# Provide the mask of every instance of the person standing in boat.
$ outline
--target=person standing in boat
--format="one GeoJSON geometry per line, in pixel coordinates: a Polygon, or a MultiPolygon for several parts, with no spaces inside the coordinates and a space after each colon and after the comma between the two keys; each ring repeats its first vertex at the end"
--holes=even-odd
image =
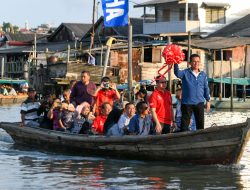
{"type": "Polygon", "coordinates": [[[202,71],[201,72],[199,68],[200,64],[200,56],[197,54],[192,54],[190,57],[191,62],[190,63],[191,67],[184,70],[180,70],[178,64],[174,64],[174,72],[176,76],[182,80],[182,95],[181,110],[182,114],[181,123],[181,131],[188,131],[189,129],[190,121],[192,114],[193,113],[194,113],[196,124],[197,129],[204,129],[204,103],[206,99],[206,108],[208,112],[210,109],[210,91],[208,86],[208,82],[206,73],[202,71]]]}
{"type": "MultiPolygon", "coordinates": [[[[181,119],[182,115],[181,110],[181,105],[182,93],[182,89],[180,88],[179,87],[176,91],[176,97],[177,101],[176,106],[176,111],[175,116],[176,126],[174,130],[174,132],[179,132],[181,129],[181,119]]],[[[196,125],[195,121],[194,112],[191,117],[190,123],[189,127],[190,131],[196,131],[196,125]]]]}
{"type": "Polygon", "coordinates": [[[70,98],[70,102],[73,103],[75,107],[79,105],[84,102],[88,102],[92,107],[94,103],[94,99],[93,95],[96,89],[96,85],[91,81],[90,80],[90,73],[87,71],[82,71],[81,76],[81,81],[79,81],[72,87],[71,92],[70,98]]]}
{"type": "Polygon", "coordinates": [[[39,120],[38,110],[40,106],[40,101],[39,103],[36,99],[36,91],[35,89],[30,87],[29,89],[28,87],[28,97],[21,105],[21,122],[20,126],[23,127],[23,126],[34,127],[39,127],[40,123],[39,125],[38,118],[39,120]]]}
{"type": "Polygon", "coordinates": [[[113,108],[113,106],[115,101],[120,99],[120,95],[117,89],[115,84],[111,82],[110,78],[108,77],[103,77],[101,80],[101,84],[96,90],[94,94],[94,95],[96,98],[96,100],[94,108],[94,113],[97,115],[99,115],[101,111],[102,104],[106,102],[110,103],[113,108]]]}
{"type": "Polygon", "coordinates": [[[155,123],[155,130],[156,134],[163,134],[170,133],[172,126],[174,127],[175,125],[175,121],[173,112],[172,99],[171,94],[170,92],[166,90],[167,84],[166,78],[163,76],[157,76],[156,79],[156,88],[150,96],[148,101],[150,106],[153,119],[155,123]]]}

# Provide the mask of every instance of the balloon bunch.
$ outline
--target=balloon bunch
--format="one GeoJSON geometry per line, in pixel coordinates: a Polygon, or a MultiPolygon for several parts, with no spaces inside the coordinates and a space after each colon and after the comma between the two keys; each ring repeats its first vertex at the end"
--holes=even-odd
{"type": "Polygon", "coordinates": [[[180,46],[172,44],[168,45],[167,44],[162,53],[162,57],[163,56],[165,60],[165,64],[158,70],[158,73],[159,75],[164,77],[164,75],[172,69],[173,64],[179,64],[185,59],[185,55],[182,50],[180,46]],[[167,70],[162,74],[161,71],[167,67],[168,66],[169,66],[167,70]]]}

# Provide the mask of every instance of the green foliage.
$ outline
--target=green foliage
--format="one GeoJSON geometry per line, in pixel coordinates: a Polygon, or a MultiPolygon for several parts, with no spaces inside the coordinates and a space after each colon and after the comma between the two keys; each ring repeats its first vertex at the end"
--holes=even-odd
{"type": "Polygon", "coordinates": [[[3,22],[2,29],[5,33],[6,32],[17,33],[19,31],[19,27],[15,25],[14,26],[9,22],[3,22]]]}

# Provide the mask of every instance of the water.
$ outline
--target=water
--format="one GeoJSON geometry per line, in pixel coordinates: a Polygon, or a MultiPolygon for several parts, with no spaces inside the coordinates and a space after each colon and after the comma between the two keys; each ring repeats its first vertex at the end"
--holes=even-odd
{"type": "MultiPolygon", "coordinates": [[[[0,190],[9,190],[16,189],[20,190],[33,189],[40,190],[49,189],[64,189],[71,190],[79,189],[83,190],[100,189],[120,190],[154,189],[158,190],[163,189],[200,189],[204,190],[233,189],[250,189],[250,142],[247,146],[240,164],[228,166],[217,165],[205,166],[182,164],[168,164],[161,162],[148,162],[132,160],[120,160],[97,157],[81,157],[61,155],[34,150],[24,147],[18,147],[14,146],[10,138],[4,131],[0,129],[0,190]]],[[[236,112],[232,113],[226,112],[213,112],[206,115],[206,126],[209,127],[214,123],[218,125],[223,124],[231,124],[245,121],[247,117],[250,117],[250,111],[246,112],[236,112]]],[[[19,107],[0,107],[0,121],[20,121],[19,107]]]]}

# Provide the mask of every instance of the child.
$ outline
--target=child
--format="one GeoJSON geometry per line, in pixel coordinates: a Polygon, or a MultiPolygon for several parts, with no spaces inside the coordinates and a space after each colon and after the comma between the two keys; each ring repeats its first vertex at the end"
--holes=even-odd
{"type": "Polygon", "coordinates": [[[52,120],[53,120],[53,130],[61,131],[65,132],[66,131],[66,127],[64,127],[62,122],[60,118],[61,118],[62,108],[62,104],[60,100],[61,99],[56,99],[53,104],[49,112],[48,113],[48,118],[52,120]]]}

